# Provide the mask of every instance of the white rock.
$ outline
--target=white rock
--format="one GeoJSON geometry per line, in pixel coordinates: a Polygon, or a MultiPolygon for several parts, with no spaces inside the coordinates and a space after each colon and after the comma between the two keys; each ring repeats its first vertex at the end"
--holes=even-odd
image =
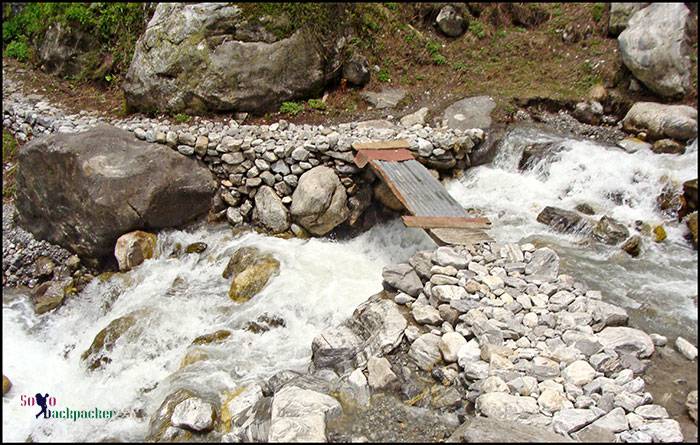
{"type": "Polygon", "coordinates": [[[563,370],[562,375],[566,381],[580,387],[589,383],[596,377],[596,371],[589,363],[583,360],[577,360],[570,364],[563,370]]]}
{"type": "Polygon", "coordinates": [[[412,314],[415,320],[420,324],[438,324],[442,322],[439,311],[430,305],[414,304],[412,307],[412,314]]]}
{"type": "Polygon", "coordinates": [[[669,417],[667,410],[663,407],[659,405],[644,405],[637,407],[633,412],[645,419],[649,419],[653,420],[660,419],[664,419],[669,417]]]}
{"type": "Polygon", "coordinates": [[[552,421],[552,425],[555,432],[562,434],[567,434],[575,431],[592,422],[602,415],[605,412],[597,408],[587,409],[570,408],[561,410],[554,414],[552,421]]]}
{"type": "Polygon", "coordinates": [[[369,406],[370,398],[370,393],[367,379],[363,373],[362,369],[358,368],[353,371],[348,378],[348,382],[351,388],[356,401],[361,406],[369,406]]]}
{"type": "Polygon", "coordinates": [[[692,344],[688,341],[681,337],[678,337],[675,343],[676,349],[680,352],[689,360],[693,360],[697,357],[698,353],[697,347],[692,344]]]}
{"type": "Polygon", "coordinates": [[[490,376],[483,381],[480,388],[482,394],[485,394],[493,392],[497,392],[510,393],[510,390],[508,386],[500,377],[496,376],[490,376]]]}
{"type": "Polygon", "coordinates": [[[389,385],[397,380],[397,377],[391,369],[391,366],[389,362],[386,358],[371,357],[368,361],[367,365],[368,369],[368,382],[370,387],[374,390],[380,390],[385,388],[389,385]]]}
{"type": "Polygon", "coordinates": [[[196,397],[192,397],[183,401],[176,406],[171,416],[171,422],[174,427],[183,427],[197,431],[203,431],[211,429],[213,425],[214,412],[211,405],[200,398],[196,397]]]}
{"type": "Polygon", "coordinates": [[[453,300],[465,299],[468,295],[466,290],[460,286],[452,285],[439,285],[431,287],[431,292],[434,297],[438,299],[438,301],[448,303],[453,300]]]}
{"type": "Polygon", "coordinates": [[[467,340],[460,334],[456,332],[448,332],[442,336],[439,344],[439,348],[442,353],[444,360],[449,363],[456,362],[459,356],[458,354],[462,347],[467,347],[467,340]]]}
{"type": "Polygon", "coordinates": [[[661,420],[656,420],[648,422],[641,426],[638,430],[651,436],[654,442],[682,442],[684,438],[679,424],[676,420],[668,419],[661,420]]]}
{"type": "Polygon", "coordinates": [[[440,360],[442,356],[439,347],[440,337],[431,333],[427,333],[420,336],[411,346],[409,350],[409,356],[414,359],[418,366],[425,371],[430,371],[440,360]]]}
{"type": "Polygon", "coordinates": [[[541,393],[537,400],[538,404],[543,411],[549,413],[553,413],[565,408],[573,408],[573,404],[569,401],[563,393],[559,391],[551,389],[544,389],[541,393]]]}
{"type": "Polygon", "coordinates": [[[501,419],[512,420],[518,418],[527,417],[528,415],[537,414],[539,410],[536,399],[529,397],[510,395],[504,392],[490,392],[492,393],[483,394],[478,397],[476,401],[476,411],[486,416],[501,419]]]}
{"type": "Polygon", "coordinates": [[[326,442],[326,422],[342,413],[342,409],[338,401],[328,395],[294,386],[284,388],[276,393],[272,402],[270,427],[268,439],[269,442],[326,442]]]}

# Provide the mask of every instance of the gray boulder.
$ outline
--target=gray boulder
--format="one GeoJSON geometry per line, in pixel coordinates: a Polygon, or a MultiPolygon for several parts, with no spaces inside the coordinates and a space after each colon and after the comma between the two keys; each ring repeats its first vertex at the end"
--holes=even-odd
{"type": "Polygon", "coordinates": [[[369,64],[366,58],[363,55],[355,53],[343,64],[342,71],[342,77],[347,80],[351,84],[357,86],[362,86],[368,83],[370,79],[370,75],[369,64]]]}
{"type": "Polygon", "coordinates": [[[698,116],[697,109],[684,105],[671,105],[649,102],[638,102],[633,105],[622,121],[623,127],[626,131],[637,133],[646,132],[649,139],[654,140],[665,138],[679,139],[685,141],[697,137],[698,128],[697,123],[698,116]]]}
{"type": "Polygon", "coordinates": [[[392,108],[396,106],[406,95],[406,91],[399,88],[388,88],[384,87],[380,92],[376,92],[366,91],[361,93],[361,97],[377,109],[392,108]]]}
{"type": "Polygon", "coordinates": [[[538,222],[545,224],[560,232],[568,233],[589,232],[591,229],[591,225],[588,219],[573,211],[569,211],[555,207],[547,206],[538,214],[537,219],[538,222]]]}
{"type": "Polygon", "coordinates": [[[595,239],[609,245],[614,245],[620,243],[629,237],[629,230],[621,223],[607,216],[603,216],[594,227],[592,231],[592,234],[595,239]]]}
{"type": "Polygon", "coordinates": [[[346,191],[333,169],[325,166],[319,166],[309,170],[302,175],[292,196],[291,213],[293,220],[313,234],[319,236],[324,235],[346,220],[350,212],[347,206],[347,196],[346,191]]]}
{"type": "Polygon", "coordinates": [[[423,287],[421,280],[413,269],[409,264],[402,263],[397,265],[390,265],[383,268],[382,273],[382,277],[385,282],[394,288],[406,293],[413,297],[417,297],[423,287]]]}
{"type": "Polygon", "coordinates": [[[289,229],[290,225],[288,212],[286,206],[283,204],[281,199],[271,187],[266,185],[259,188],[255,196],[255,209],[254,214],[257,221],[273,233],[280,233],[289,229]]]}
{"type": "Polygon", "coordinates": [[[272,404],[270,429],[268,438],[269,442],[326,442],[326,422],[342,414],[342,408],[338,401],[332,397],[315,391],[304,389],[294,386],[287,386],[275,394],[272,404]]]}
{"type": "MultiPolygon", "coordinates": [[[[304,27],[287,38],[279,39],[259,24],[247,21],[241,9],[235,5],[215,3],[162,3],[157,5],[155,12],[145,31],[136,44],[133,57],[123,85],[127,105],[133,109],[192,113],[208,110],[258,112],[276,110],[283,101],[316,95],[321,92],[326,83],[338,75],[341,67],[339,53],[343,47],[344,38],[333,41],[335,34],[332,29],[322,35],[313,35],[304,27]]],[[[341,4],[320,6],[327,9],[327,14],[337,17],[344,8],[341,4]]]]}
{"type": "Polygon", "coordinates": [[[460,13],[451,5],[446,5],[441,9],[436,18],[435,23],[439,30],[448,37],[457,37],[463,34],[466,29],[466,22],[460,13]]]}
{"type": "Polygon", "coordinates": [[[558,276],[559,268],[559,263],[560,263],[558,255],[550,248],[545,247],[535,250],[530,261],[525,268],[525,273],[529,275],[533,275],[547,279],[553,279],[558,276]]]}
{"type": "Polygon", "coordinates": [[[525,423],[504,419],[496,419],[480,417],[476,417],[466,421],[445,441],[449,443],[511,443],[515,442],[526,443],[544,443],[573,442],[573,440],[536,425],[529,425],[525,423]]]}
{"type": "Polygon", "coordinates": [[[71,77],[80,75],[82,71],[89,67],[88,60],[96,55],[92,51],[99,46],[94,34],[82,31],[76,27],[67,26],[57,21],[53,26],[48,29],[38,52],[38,56],[41,63],[41,68],[50,74],[62,77],[71,77]]]}
{"type": "Polygon", "coordinates": [[[619,47],[622,60],[636,78],[657,94],[667,97],[687,94],[690,89],[690,48],[687,41],[687,34],[690,21],[690,11],[683,3],[654,3],[637,12],[629,19],[628,26],[618,37],[619,47]]]}
{"type": "Polygon", "coordinates": [[[475,128],[479,128],[483,130],[489,129],[491,125],[491,111],[495,108],[496,104],[494,100],[488,96],[478,96],[474,97],[466,98],[454,103],[444,110],[443,117],[443,124],[450,128],[464,130],[475,128]]]}
{"type": "Polygon", "coordinates": [[[618,36],[623,30],[627,28],[629,19],[638,11],[646,7],[650,3],[610,3],[608,34],[614,37],[618,36]]]}
{"type": "Polygon", "coordinates": [[[649,336],[644,332],[637,329],[626,327],[607,327],[596,335],[603,348],[609,348],[615,350],[618,354],[629,353],[640,358],[645,358],[651,356],[655,350],[653,342],[649,336]]]}
{"type": "Polygon", "coordinates": [[[58,244],[84,257],[97,259],[111,255],[116,241],[122,234],[138,229],[157,229],[179,226],[206,212],[218,186],[208,169],[162,145],[139,141],[128,131],[104,124],[83,133],[67,134],[56,134],[34,139],[20,150],[16,203],[20,224],[39,238],[58,244]]]}

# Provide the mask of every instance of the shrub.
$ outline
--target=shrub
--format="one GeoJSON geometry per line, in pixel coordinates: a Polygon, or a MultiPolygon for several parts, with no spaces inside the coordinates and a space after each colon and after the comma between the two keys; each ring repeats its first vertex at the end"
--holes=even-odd
{"type": "Polygon", "coordinates": [[[29,59],[29,48],[25,42],[21,41],[13,41],[6,46],[4,53],[5,57],[17,59],[19,61],[24,62],[29,59]]]}
{"type": "Polygon", "coordinates": [[[472,21],[469,25],[469,31],[475,36],[480,39],[484,38],[486,34],[483,26],[481,22],[476,21],[472,21]]]}
{"type": "Polygon", "coordinates": [[[304,110],[304,105],[299,103],[289,101],[291,102],[283,102],[279,109],[280,113],[291,115],[296,115],[304,110]]]}
{"type": "Polygon", "coordinates": [[[179,123],[185,123],[191,120],[191,116],[188,115],[183,113],[179,113],[174,116],[175,121],[179,123]]]}
{"type": "Polygon", "coordinates": [[[317,110],[322,110],[320,111],[326,110],[326,103],[319,99],[309,99],[307,103],[310,108],[317,110]]]}
{"type": "Polygon", "coordinates": [[[378,74],[377,77],[379,81],[384,82],[388,82],[391,80],[390,77],[389,72],[385,69],[381,69],[378,74]]]}
{"type": "Polygon", "coordinates": [[[447,59],[442,55],[438,53],[432,56],[433,63],[436,65],[443,65],[447,63],[447,59]]]}

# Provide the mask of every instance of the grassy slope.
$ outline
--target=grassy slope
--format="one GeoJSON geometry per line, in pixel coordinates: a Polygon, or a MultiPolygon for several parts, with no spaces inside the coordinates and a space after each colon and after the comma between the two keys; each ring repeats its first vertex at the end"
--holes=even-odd
{"type": "MultiPolygon", "coordinates": [[[[514,98],[545,97],[564,100],[585,99],[591,86],[600,82],[611,85],[620,67],[617,40],[606,36],[607,11],[593,3],[557,3],[539,4],[550,16],[548,21],[527,29],[510,24],[507,17],[498,27],[488,17],[488,6],[463,37],[445,38],[430,24],[421,22],[417,5],[397,3],[363,4],[359,11],[362,29],[350,43],[369,58],[371,66],[379,66],[379,73],[373,71],[372,80],[365,90],[378,90],[385,85],[407,89],[408,95],[391,114],[400,116],[424,106],[429,107],[434,115],[452,102],[466,96],[488,94],[495,98],[498,105],[495,113],[498,118],[505,118],[515,110],[514,98]],[[588,27],[591,31],[587,37],[575,43],[564,43],[561,32],[565,29],[583,30],[588,27]]],[[[33,70],[22,76],[30,88],[68,105],[69,110],[94,109],[118,115],[122,110],[123,98],[118,88],[103,89],[96,85],[55,79],[33,70]]],[[[387,113],[370,109],[360,96],[360,90],[341,87],[328,91],[325,110],[314,109],[307,103],[304,111],[294,116],[275,113],[258,118],[253,122],[265,122],[283,117],[296,122],[337,122],[384,117],[387,113]]],[[[697,96],[697,34],[693,38],[693,83],[692,92],[682,102],[695,104],[697,96]]],[[[659,100],[655,97],[639,93],[635,100],[659,100]]]]}

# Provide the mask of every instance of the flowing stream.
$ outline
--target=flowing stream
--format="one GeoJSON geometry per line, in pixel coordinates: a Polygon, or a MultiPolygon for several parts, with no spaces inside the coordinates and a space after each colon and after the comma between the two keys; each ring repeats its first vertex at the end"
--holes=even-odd
{"type": "MultiPolygon", "coordinates": [[[[174,388],[185,387],[220,395],[251,379],[264,378],[284,369],[304,370],[310,356],[311,340],[323,329],[336,325],[351,315],[356,306],[381,289],[381,269],[386,264],[405,261],[417,250],[435,248],[431,240],[420,230],[406,228],[395,219],[348,241],[283,239],[248,233],[234,237],[227,226],[205,227],[160,233],[157,256],[130,272],[91,282],[79,297],[70,299],[52,313],[37,316],[24,293],[7,289],[3,296],[3,373],[13,381],[12,392],[3,398],[3,441],[58,441],[143,440],[148,428],[148,418],[174,388]],[[240,306],[227,298],[229,280],[220,276],[231,254],[241,246],[253,246],[273,254],[281,263],[280,272],[257,297],[240,306]],[[137,310],[140,335],[123,335],[110,354],[111,362],[94,371],[88,370],[80,355],[89,348],[96,334],[113,320],[137,310]],[[113,419],[35,419],[38,407],[21,405],[21,395],[32,396],[41,391],[57,398],[56,408],[117,410],[113,419]],[[180,364],[195,337],[222,329],[233,331],[223,343],[200,346],[209,358],[180,369],[180,364]],[[282,317],[286,326],[255,334],[242,328],[263,313],[282,317]],[[203,240],[209,247],[204,253],[170,257],[176,243],[184,245],[203,240]]],[[[668,238],[664,243],[645,242],[643,254],[635,260],[614,246],[582,245],[580,236],[558,234],[535,220],[538,213],[547,204],[571,210],[578,203],[590,203],[599,215],[607,214],[627,224],[633,234],[634,221],[663,222],[663,216],[654,207],[664,174],[678,182],[697,177],[697,148],[683,155],[630,154],[584,141],[559,139],[565,150],[522,173],[516,168],[525,142],[553,138],[530,130],[518,130],[506,139],[494,163],[468,170],[463,178],[447,183],[448,191],[466,207],[480,208],[494,223],[490,235],[499,242],[528,241],[551,246],[562,256],[562,270],[603,291],[606,298],[630,310],[633,325],[674,338],[680,334],[692,341],[697,341],[697,254],[683,238],[685,224],[665,222],[668,238]],[[623,194],[624,204],[619,206],[610,199],[611,193],[623,194]]]]}

